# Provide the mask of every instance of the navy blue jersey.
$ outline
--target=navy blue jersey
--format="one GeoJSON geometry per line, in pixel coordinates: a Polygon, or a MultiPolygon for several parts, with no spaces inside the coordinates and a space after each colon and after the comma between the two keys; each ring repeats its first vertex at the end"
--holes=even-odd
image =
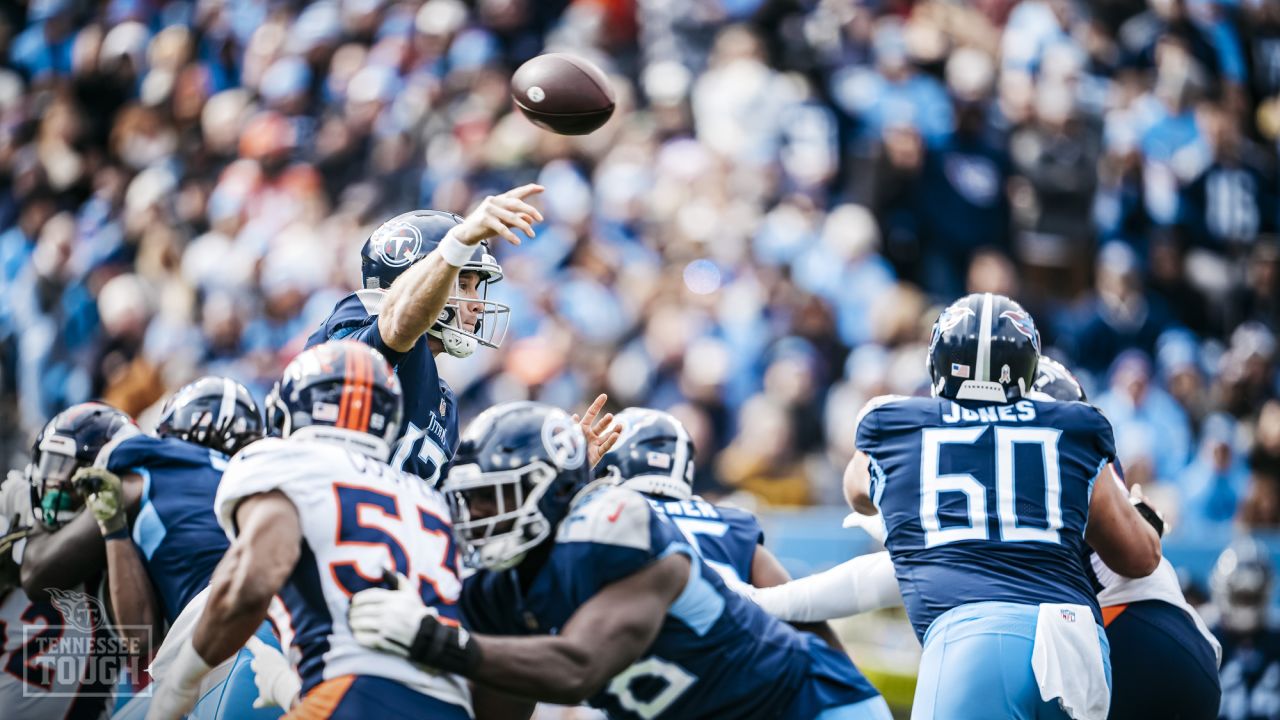
{"type": "Polygon", "coordinates": [[[405,426],[390,463],[393,467],[418,475],[434,486],[446,471],[458,444],[458,421],[456,404],[453,392],[439,374],[425,334],[408,352],[397,352],[386,345],[380,335],[377,322],[378,314],[385,290],[360,290],[341,300],[319,329],[309,337],[306,344],[308,348],[334,339],[353,339],[376,348],[394,368],[402,386],[405,426]]]}
{"type": "MultiPolygon", "coordinates": [[[[606,586],[637,572],[658,559],[677,552],[691,557],[693,567],[686,588],[671,606],[654,643],[643,656],[616,677],[588,703],[618,720],[666,720],[674,718],[775,718],[796,716],[797,695],[812,671],[814,645],[823,643],[782,623],[726,587],[719,574],[702,563],[673,523],[634,491],[612,485],[577,500],[568,518],[561,524],[548,558],[522,593],[516,570],[501,572],[480,571],[465,582],[462,597],[464,621],[475,632],[506,635],[558,633],[578,608],[606,586]]],[[[842,652],[838,660],[843,663],[838,692],[824,707],[846,705],[877,695],[842,652]]],[[[810,719],[819,713],[807,706],[799,715],[810,719]]]]}
{"type": "Polygon", "coordinates": [[[1212,630],[1222,645],[1222,657],[1220,679],[1222,693],[1219,714],[1220,720],[1280,720],[1280,630],[1268,629],[1246,636],[1230,632],[1218,627],[1212,630]]]}
{"type": "Polygon", "coordinates": [[[674,500],[646,494],[653,508],[668,516],[687,540],[711,567],[732,573],[744,583],[750,584],[752,563],[757,546],[764,543],[763,532],[756,517],[747,511],[737,508],[714,505],[697,496],[684,500],[674,500]]]}
{"type": "Polygon", "coordinates": [[[213,570],[230,545],[216,518],[213,503],[228,458],[215,450],[175,438],[159,438],[137,434],[104,448],[96,463],[119,475],[138,474],[144,483],[140,507],[132,528],[132,539],[140,551],[144,565],[158,596],[166,619],[171,625],[189,600],[208,585],[213,570]]]}
{"type": "Polygon", "coordinates": [[[903,599],[917,635],[922,640],[931,622],[947,610],[967,603],[997,601],[1028,604],[1075,603],[1090,606],[1101,624],[1095,595],[1086,574],[1084,534],[1093,482],[1104,465],[1116,457],[1111,426],[1098,410],[1084,403],[1024,399],[1012,404],[957,403],[948,399],[884,397],[872,401],[859,420],[855,446],[871,458],[871,496],[883,515],[887,530],[886,546],[892,556],[903,599]]]}

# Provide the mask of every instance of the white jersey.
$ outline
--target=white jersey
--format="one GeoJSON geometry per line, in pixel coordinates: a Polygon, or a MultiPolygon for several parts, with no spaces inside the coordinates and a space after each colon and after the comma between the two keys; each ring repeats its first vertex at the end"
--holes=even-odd
{"type": "Polygon", "coordinates": [[[1192,619],[1200,633],[1212,647],[1220,665],[1222,653],[1221,645],[1205,624],[1198,613],[1185,601],[1175,570],[1168,560],[1162,557],[1159,566],[1151,575],[1143,578],[1130,578],[1122,576],[1110,569],[1095,552],[1090,557],[1093,572],[1103,589],[1098,593],[1099,606],[1107,607],[1149,600],[1161,601],[1180,608],[1192,619]]]}
{"type": "Polygon", "coordinates": [[[444,497],[418,478],[335,444],[309,440],[268,438],[254,443],[233,458],[224,473],[214,504],[220,524],[233,541],[236,533],[235,511],[241,499],[278,489],[297,507],[304,542],[298,564],[279,596],[271,617],[302,681],[303,695],[322,681],[348,675],[366,675],[390,679],[423,694],[471,710],[468,682],[456,675],[423,672],[406,659],[364,648],[354,640],[346,621],[351,594],[380,584],[384,569],[395,568],[417,585],[425,603],[434,607],[446,621],[460,618],[456,603],[462,587],[457,574],[457,554],[444,497]]]}
{"type": "MultiPolygon", "coordinates": [[[[109,632],[89,611],[88,604],[100,602],[80,591],[60,592],[53,602],[32,602],[20,587],[13,587],[0,598],[0,693],[0,716],[35,720],[58,719],[74,716],[91,717],[101,710],[110,687],[87,688],[84,684],[95,636],[109,632]],[[99,697],[80,697],[92,691],[99,697]]],[[[31,525],[32,518],[27,481],[21,474],[12,471],[0,487],[0,535],[31,525]]],[[[21,541],[12,549],[14,561],[20,565],[25,541],[21,541]]]]}

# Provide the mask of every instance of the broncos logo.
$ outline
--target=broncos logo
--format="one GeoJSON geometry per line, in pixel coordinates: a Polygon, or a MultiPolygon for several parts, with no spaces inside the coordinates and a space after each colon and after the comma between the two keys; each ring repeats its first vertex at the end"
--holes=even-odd
{"type": "Polygon", "coordinates": [[[1013,310],[1007,310],[1000,314],[1000,318],[1007,318],[1018,332],[1031,340],[1033,346],[1038,354],[1040,351],[1040,338],[1037,330],[1031,317],[1024,312],[1013,310]]]}
{"type": "Polygon", "coordinates": [[[83,632],[91,633],[105,622],[107,615],[106,608],[100,599],[90,594],[75,591],[71,591],[49,588],[51,602],[62,616],[65,623],[83,632]]]}

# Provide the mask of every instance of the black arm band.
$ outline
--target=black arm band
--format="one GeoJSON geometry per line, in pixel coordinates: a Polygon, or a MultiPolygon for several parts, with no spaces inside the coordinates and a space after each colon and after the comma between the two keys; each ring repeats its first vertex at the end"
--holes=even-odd
{"type": "Polygon", "coordinates": [[[450,673],[469,676],[481,662],[481,652],[479,646],[463,628],[440,623],[435,617],[429,616],[423,619],[409,651],[409,658],[416,663],[430,666],[450,673]]]}
{"type": "Polygon", "coordinates": [[[1159,537],[1163,537],[1165,527],[1165,523],[1162,517],[1150,506],[1144,502],[1137,502],[1133,505],[1139,513],[1156,531],[1159,537]]]}

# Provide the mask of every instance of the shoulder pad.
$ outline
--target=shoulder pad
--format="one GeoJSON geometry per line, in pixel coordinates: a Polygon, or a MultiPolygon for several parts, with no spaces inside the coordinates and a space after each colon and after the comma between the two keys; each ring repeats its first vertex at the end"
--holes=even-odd
{"type": "Polygon", "coordinates": [[[266,438],[250,444],[230,461],[219,484],[215,500],[215,509],[219,523],[230,538],[235,538],[234,512],[240,501],[253,495],[280,490],[291,496],[295,493],[320,488],[320,484],[315,482],[317,475],[323,472],[323,468],[331,466],[330,460],[312,444],[295,442],[277,438],[266,438]]]}
{"type": "Polygon", "coordinates": [[[638,492],[619,487],[611,487],[590,493],[578,501],[558,529],[557,542],[588,542],[647,550],[651,545],[650,528],[652,509],[648,501],[638,492]]]}
{"type": "Polygon", "coordinates": [[[859,413],[855,422],[855,430],[860,425],[864,418],[872,412],[886,405],[896,402],[911,399],[907,396],[897,395],[882,395],[871,398],[864,406],[859,413]]]}
{"type": "Polygon", "coordinates": [[[117,436],[103,446],[95,460],[94,466],[118,472],[140,465],[147,461],[149,455],[154,452],[161,442],[160,438],[140,433],[126,436],[117,436]]]}

